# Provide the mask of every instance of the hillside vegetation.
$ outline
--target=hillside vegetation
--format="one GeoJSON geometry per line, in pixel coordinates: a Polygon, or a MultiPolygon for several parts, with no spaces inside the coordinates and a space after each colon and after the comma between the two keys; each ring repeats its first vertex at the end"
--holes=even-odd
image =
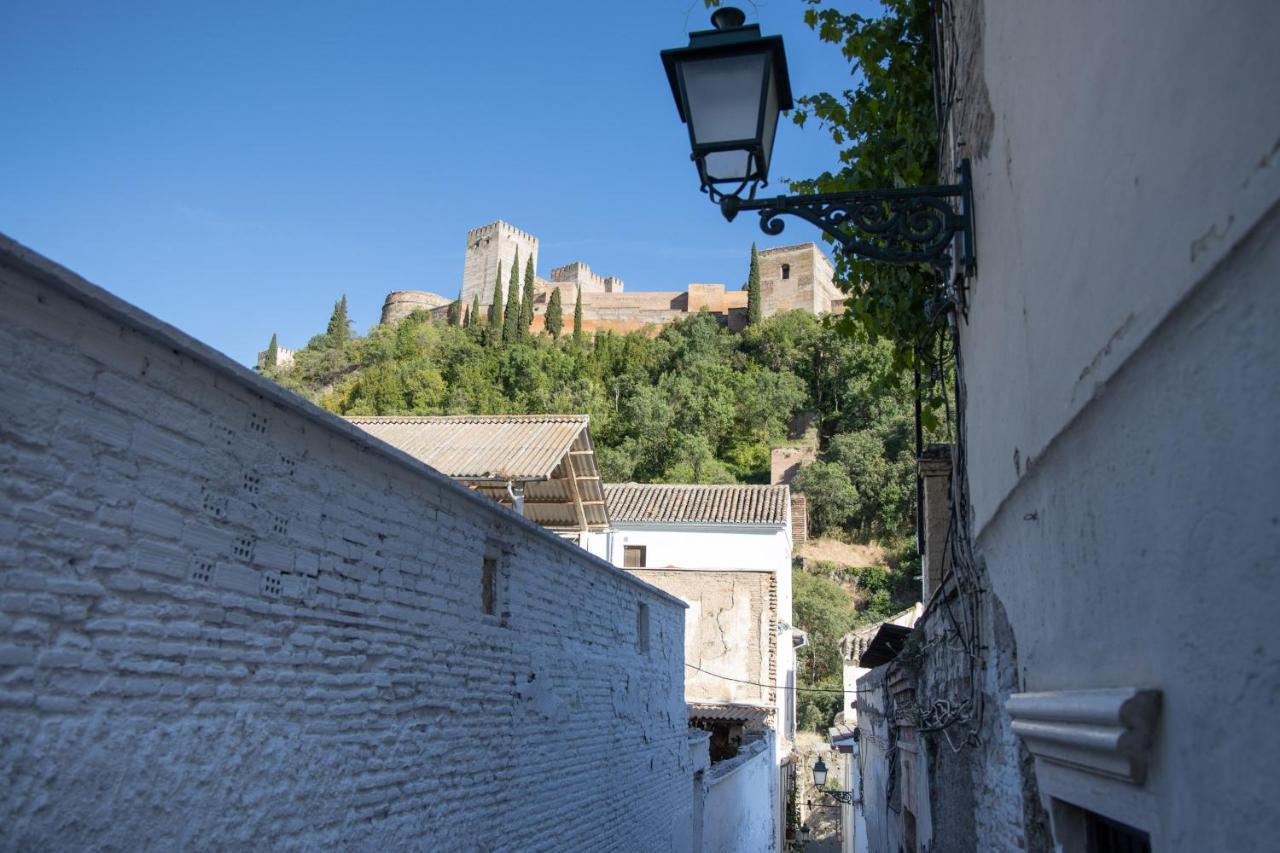
{"type": "MultiPolygon", "coordinates": [[[[735,334],[704,312],[675,323],[655,335],[598,333],[593,336],[502,336],[482,323],[444,324],[417,313],[393,327],[379,325],[362,337],[350,335],[341,301],[326,332],[313,338],[287,369],[266,369],[266,374],[333,412],[345,415],[550,413],[589,413],[599,462],[605,481],[729,483],[768,483],[770,448],[786,443],[792,418],[805,413],[815,416],[821,450],[818,461],[803,470],[792,486],[809,496],[812,536],[849,543],[877,543],[861,549],[814,545],[799,558],[793,574],[793,622],[810,633],[810,644],[800,657],[800,686],[838,692],[840,685],[839,638],[856,625],[878,620],[910,604],[918,593],[918,561],[911,536],[914,516],[913,407],[909,377],[895,367],[891,347],[871,340],[853,324],[825,322],[801,310],[764,319],[735,334]]],[[[801,691],[798,704],[799,722],[806,727],[823,731],[840,707],[839,693],[801,691]]]]}

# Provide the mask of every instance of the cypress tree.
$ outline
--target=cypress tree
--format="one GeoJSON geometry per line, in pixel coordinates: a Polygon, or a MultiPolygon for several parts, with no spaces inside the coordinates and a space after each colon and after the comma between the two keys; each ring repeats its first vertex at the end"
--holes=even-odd
{"type": "Polygon", "coordinates": [[[534,313],[534,266],[531,254],[526,263],[518,335],[521,339],[527,337],[531,326],[534,313]]]}
{"type": "Polygon", "coordinates": [[[558,339],[563,323],[561,293],[560,288],[555,288],[551,291],[545,317],[545,327],[547,331],[554,339],[558,339]]]}
{"type": "Polygon", "coordinates": [[[480,324],[480,306],[478,298],[478,293],[473,298],[467,317],[467,327],[478,327],[480,324]]]}
{"type": "Polygon", "coordinates": [[[263,366],[272,368],[277,365],[278,357],[278,343],[276,333],[273,333],[269,344],[264,356],[263,366]]]}
{"type": "Polygon", "coordinates": [[[518,254],[517,248],[515,259],[511,269],[502,337],[503,343],[514,343],[518,336],[518,328],[522,313],[522,307],[520,303],[520,288],[518,254]]]}
{"type": "Polygon", "coordinates": [[[460,293],[459,297],[450,303],[447,313],[447,324],[453,326],[457,326],[461,324],[462,318],[462,298],[460,293]]]}
{"type": "Polygon", "coordinates": [[[493,301],[490,307],[488,317],[490,329],[501,331],[504,321],[504,309],[503,302],[501,261],[499,261],[494,288],[493,301]]]}
{"type": "Polygon", "coordinates": [[[343,347],[349,339],[350,335],[348,314],[347,313],[347,301],[345,293],[335,305],[326,332],[332,347],[339,348],[343,347]]]}
{"type": "Polygon", "coordinates": [[[573,337],[575,345],[581,343],[582,335],[583,331],[582,326],[582,294],[580,286],[577,291],[574,313],[574,322],[573,337]]]}
{"type": "Polygon", "coordinates": [[[762,320],[761,301],[761,289],[759,269],[756,245],[752,245],[748,284],[747,288],[748,292],[747,325],[756,325],[762,320]]]}

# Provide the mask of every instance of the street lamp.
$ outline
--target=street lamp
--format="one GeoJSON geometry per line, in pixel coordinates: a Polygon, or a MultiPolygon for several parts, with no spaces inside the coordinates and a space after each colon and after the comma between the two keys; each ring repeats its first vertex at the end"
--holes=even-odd
{"type": "Polygon", "coordinates": [[[823,759],[819,757],[812,769],[812,775],[815,788],[820,792],[828,795],[843,804],[852,805],[860,802],[852,791],[844,791],[825,788],[828,775],[828,770],[823,759]]]}
{"type": "Polygon", "coordinates": [[[951,266],[951,246],[957,234],[962,237],[961,264],[970,275],[974,267],[972,197],[968,160],[959,163],[957,185],[846,192],[755,199],[756,190],[766,183],[779,116],[794,106],[782,37],[761,35],[757,24],[746,25],[742,10],[725,6],[712,15],[713,29],[691,33],[688,46],[660,52],[681,120],[688,126],[691,149],[703,191],[718,205],[729,222],[742,210],[759,211],[761,230],[775,236],[784,230],[783,213],[802,217],[833,237],[846,253],[902,265],[925,263],[941,270],[951,266]]]}

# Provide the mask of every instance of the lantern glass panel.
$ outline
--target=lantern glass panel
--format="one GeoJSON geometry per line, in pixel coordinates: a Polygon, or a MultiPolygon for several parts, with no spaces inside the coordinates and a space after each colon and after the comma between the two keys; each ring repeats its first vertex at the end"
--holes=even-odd
{"type": "Polygon", "coordinates": [[[768,68],[767,91],[763,119],[763,127],[760,141],[763,160],[759,165],[760,177],[766,177],[771,159],[771,151],[775,136],[779,114],[777,85],[775,71],[771,61],[768,68]]]}
{"type": "Polygon", "coordinates": [[[825,786],[827,778],[827,769],[823,761],[820,758],[813,768],[813,779],[815,787],[821,788],[825,786]]]}
{"type": "MultiPolygon", "coordinates": [[[[760,121],[761,87],[765,80],[765,66],[769,57],[765,52],[683,62],[682,74],[687,102],[687,115],[691,128],[694,144],[711,145],[743,140],[755,140],[760,121]]],[[[746,157],[737,162],[746,164],[746,157]]]]}

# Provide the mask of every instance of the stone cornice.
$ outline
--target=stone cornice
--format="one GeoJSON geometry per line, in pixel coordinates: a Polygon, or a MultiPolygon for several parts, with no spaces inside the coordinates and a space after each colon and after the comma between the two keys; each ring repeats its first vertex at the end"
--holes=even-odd
{"type": "Polygon", "coordinates": [[[1089,690],[1061,691],[1013,694],[1005,704],[1012,720],[1012,729],[1036,758],[1139,785],[1145,782],[1150,751],[1161,704],[1161,691],[1128,687],[1089,690]]]}

